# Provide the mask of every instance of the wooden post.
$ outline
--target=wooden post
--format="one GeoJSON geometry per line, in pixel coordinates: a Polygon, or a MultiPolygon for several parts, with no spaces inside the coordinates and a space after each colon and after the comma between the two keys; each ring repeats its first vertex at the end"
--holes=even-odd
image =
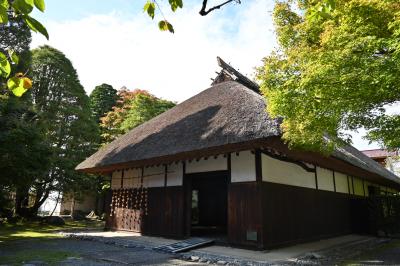
{"type": "Polygon", "coordinates": [[[335,172],[336,171],[332,170],[333,176],[333,182],[334,188],[334,192],[336,192],[336,183],[335,176],[335,172]]]}
{"type": "Polygon", "coordinates": [[[261,151],[262,150],[258,149],[255,152],[255,165],[257,190],[259,206],[259,211],[258,209],[259,214],[258,217],[259,221],[257,223],[259,228],[257,236],[257,248],[262,249],[264,248],[264,210],[265,212],[264,203],[264,196],[263,198],[264,193],[262,175],[262,164],[261,151]]]}

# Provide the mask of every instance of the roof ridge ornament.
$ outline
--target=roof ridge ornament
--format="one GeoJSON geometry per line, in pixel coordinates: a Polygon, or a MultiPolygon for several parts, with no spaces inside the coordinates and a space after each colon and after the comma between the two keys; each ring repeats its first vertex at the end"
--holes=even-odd
{"type": "Polygon", "coordinates": [[[259,94],[261,93],[259,85],[255,82],[251,80],[223,60],[218,56],[217,55],[217,60],[218,64],[222,69],[218,74],[218,75],[213,81],[212,85],[213,85],[226,81],[232,80],[242,84],[243,85],[259,94]]]}

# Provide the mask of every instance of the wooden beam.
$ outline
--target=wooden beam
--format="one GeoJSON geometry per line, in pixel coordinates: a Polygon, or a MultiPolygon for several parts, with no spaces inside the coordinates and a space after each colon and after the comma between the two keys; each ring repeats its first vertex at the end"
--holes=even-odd
{"type": "Polygon", "coordinates": [[[236,78],[235,80],[240,83],[244,85],[250,89],[258,93],[260,93],[260,89],[259,85],[242,74],[234,68],[228,64],[219,57],[217,57],[217,59],[219,66],[225,70],[230,74],[236,78]]]}

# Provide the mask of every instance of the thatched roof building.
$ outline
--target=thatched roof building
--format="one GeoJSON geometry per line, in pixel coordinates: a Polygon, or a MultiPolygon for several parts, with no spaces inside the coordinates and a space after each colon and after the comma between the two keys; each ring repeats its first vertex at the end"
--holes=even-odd
{"type": "Polygon", "coordinates": [[[75,168],[81,172],[110,174],[112,194],[106,224],[107,228],[135,231],[147,234],[181,238],[193,236],[216,234],[230,244],[262,249],[307,240],[348,233],[369,233],[378,231],[370,220],[368,198],[373,195],[393,195],[400,192],[400,179],[353,147],[349,146],[337,148],[329,157],[317,153],[290,149],[281,139],[280,120],[270,118],[266,111],[266,103],[256,84],[219,59],[222,70],[209,88],[134,129],[102,148],[75,168]]]}
{"type": "MultiPolygon", "coordinates": [[[[265,100],[262,95],[236,81],[224,81],[213,86],[192,97],[173,108],[132,130],[104,147],[77,166],[77,170],[88,172],[108,172],[117,169],[174,162],[178,160],[193,159],[220,153],[234,152],[262,146],[267,147],[270,141],[276,143],[281,134],[279,120],[270,118],[267,113],[265,100]]],[[[353,147],[338,147],[333,153],[330,159],[336,159],[369,172],[365,174],[385,183],[385,179],[400,184],[400,179],[392,173],[353,147]]],[[[303,161],[312,163],[328,159],[314,153],[314,159],[294,156],[303,161]]],[[[285,151],[294,155],[300,153],[293,151],[285,151]]],[[[323,163],[327,168],[329,163],[323,163]]]]}

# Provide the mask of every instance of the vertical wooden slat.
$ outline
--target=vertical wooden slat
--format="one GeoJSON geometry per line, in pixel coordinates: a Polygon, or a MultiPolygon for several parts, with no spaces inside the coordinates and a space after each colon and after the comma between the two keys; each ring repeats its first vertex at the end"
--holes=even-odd
{"type": "Polygon", "coordinates": [[[336,171],[332,170],[333,176],[333,182],[334,188],[334,192],[336,192],[336,185],[335,172],[336,171]]]}

